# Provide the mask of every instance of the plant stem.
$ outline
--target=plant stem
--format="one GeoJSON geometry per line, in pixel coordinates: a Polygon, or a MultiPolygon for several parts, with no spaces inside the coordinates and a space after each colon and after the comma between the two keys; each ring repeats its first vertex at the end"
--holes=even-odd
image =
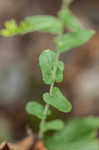
{"type": "MultiPolygon", "coordinates": [[[[49,94],[51,97],[52,95],[52,93],[55,81],[56,77],[57,65],[57,63],[59,59],[59,54],[60,54],[57,50],[56,55],[53,71],[53,79],[54,79],[50,87],[49,94]]],[[[39,134],[39,138],[42,138],[43,136],[43,130],[42,130],[46,121],[47,115],[49,108],[50,105],[48,104],[46,104],[45,107],[43,114],[44,114],[45,118],[41,120],[40,125],[39,134]]],[[[62,3],[61,11],[63,8],[64,10],[64,4],[65,6],[65,7],[69,7],[69,6],[72,1],[73,0],[63,0],[62,3]]],[[[62,31],[59,35],[60,39],[62,34],[62,33],[62,31]]]]}
{"type": "MultiPolygon", "coordinates": [[[[57,64],[57,63],[59,59],[59,52],[56,52],[56,56],[54,65],[53,74],[53,79],[54,79],[50,87],[49,94],[51,97],[52,95],[52,93],[55,81],[56,76],[57,64]]],[[[43,136],[43,131],[42,130],[46,121],[48,110],[50,105],[48,104],[45,105],[44,113],[43,113],[45,117],[45,118],[41,120],[40,124],[39,137],[42,138],[43,136]]]]}

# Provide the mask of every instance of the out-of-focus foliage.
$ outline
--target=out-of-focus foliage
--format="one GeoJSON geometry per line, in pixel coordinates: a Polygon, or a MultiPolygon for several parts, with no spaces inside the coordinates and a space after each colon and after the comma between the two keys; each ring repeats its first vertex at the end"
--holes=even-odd
{"type": "Polygon", "coordinates": [[[50,121],[45,123],[45,124],[42,129],[44,133],[45,132],[49,130],[61,130],[64,126],[64,122],[60,120],[57,119],[57,120],[50,121]]]}
{"type": "Polygon", "coordinates": [[[80,119],[74,119],[65,124],[65,126],[63,130],[55,134],[51,137],[50,137],[46,140],[45,138],[45,144],[48,149],[49,150],[98,150],[99,148],[99,143],[97,137],[96,139],[97,134],[97,130],[99,127],[99,118],[91,117],[87,118],[80,119]]]}
{"type": "Polygon", "coordinates": [[[59,16],[60,18],[64,23],[66,27],[74,31],[77,31],[83,28],[79,21],[78,20],[72,13],[68,8],[66,9],[64,9],[60,11],[59,16]]]}

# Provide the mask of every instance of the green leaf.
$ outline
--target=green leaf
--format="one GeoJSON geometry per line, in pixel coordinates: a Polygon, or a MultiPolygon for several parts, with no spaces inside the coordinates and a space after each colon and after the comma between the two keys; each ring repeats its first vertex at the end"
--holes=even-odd
{"type": "Polygon", "coordinates": [[[16,22],[13,20],[9,20],[11,21],[6,21],[5,24],[5,29],[0,30],[0,35],[2,35],[6,37],[12,35],[14,35],[18,32],[17,29],[18,28],[16,22]]]}
{"type": "Polygon", "coordinates": [[[47,122],[46,122],[42,130],[44,132],[48,131],[49,130],[61,130],[64,126],[64,122],[60,120],[58,120],[58,119],[53,121],[47,122]]]}
{"type": "Polygon", "coordinates": [[[45,146],[46,146],[48,150],[67,150],[65,149],[72,150],[98,150],[99,146],[99,143],[97,142],[96,135],[97,135],[96,132],[98,128],[99,130],[99,117],[90,117],[86,118],[79,118],[71,120],[67,123],[66,121],[65,126],[61,131],[56,133],[52,136],[47,139],[45,139],[45,146]]]}
{"type": "Polygon", "coordinates": [[[60,88],[54,87],[52,93],[51,97],[49,94],[50,93],[47,93],[43,94],[43,98],[46,103],[52,105],[53,106],[60,111],[64,112],[68,112],[71,111],[72,107],[72,106],[69,101],[65,98],[59,89],[60,88]]]}
{"type": "Polygon", "coordinates": [[[19,25],[19,27],[16,23],[15,20],[11,20],[6,22],[5,23],[5,28],[0,30],[0,35],[7,37],[16,35],[20,34],[24,34],[28,32],[32,32],[31,31],[33,28],[33,26],[29,24],[26,24],[23,20],[19,25]]]}
{"type": "Polygon", "coordinates": [[[64,11],[64,8],[61,12],[60,10],[59,16],[60,18],[66,26],[68,28],[74,31],[78,31],[78,30],[82,29],[82,26],[78,20],[67,7],[64,11]]]}
{"type": "Polygon", "coordinates": [[[55,44],[57,45],[57,49],[59,52],[63,52],[73,48],[75,48],[84,44],[85,43],[93,36],[94,32],[95,31],[89,30],[90,31],[86,30],[80,30],[77,32],[73,32],[66,34],[63,35],[63,36],[55,38],[55,44]]]}
{"type": "Polygon", "coordinates": [[[26,17],[23,21],[22,20],[18,26],[15,21],[16,20],[12,20],[5,22],[5,28],[0,30],[0,35],[8,37],[8,36],[12,36],[20,34],[25,34],[25,33],[37,31],[42,32],[49,32],[53,34],[56,34],[61,32],[62,30],[62,25],[61,21],[54,17],[45,15],[40,15],[42,16],[36,16],[26,17]]]}
{"type": "Polygon", "coordinates": [[[60,141],[56,142],[56,143],[52,141],[53,139],[48,143],[46,144],[45,142],[45,146],[46,146],[48,150],[68,150],[66,149],[71,150],[98,150],[99,146],[98,142],[96,141],[98,140],[93,141],[95,140],[90,140],[89,138],[81,139],[81,138],[79,139],[81,140],[74,142],[71,141],[70,143],[62,142],[61,138],[60,141]]]}
{"type": "Polygon", "coordinates": [[[24,34],[25,34],[33,31],[34,29],[33,25],[28,23],[27,24],[25,20],[23,21],[21,21],[17,29],[16,35],[17,34],[21,34],[19,35],[24,34]]]}
{"type": "Polygon", "coordinates": [[[61,21],[54,17],[45,15],[41,15],[39,16],[35,16],[27,17],[25,20],[25,21],[27,24],[31,24],[33,27],[33,31],[34,31],[49,32],[53,34],[60,33],[62,30],[62,25],[61,21]]]}
{"type": "Polygon", "coordinates": [[[43,78],[43,81],[47,84],[51,84],[53,81],[53,68],[55,60],[56,55],[55,52],[54,52],[50,50],[46,50],[42,52],[39,58],[39,62],[42,74],[43,78]]]}
{"type": "Polygon", "coordinates": [[[55,52],[54,52],[50,50],[46,50],[42,52],[39,58],[39,62],[43,78],[44,83],[46,84],[50,84],[54,81],[56,80],[56,82],[61,82],[63,79],[63,75],[64,65],[62,61],[58,61],[57,66],[56,75],[56,79],[53,78],[53,71],[55,62],[55,58],[56,56],[55,52]]]}
{"type": "MultiPolygon", "coordinates": [[[[44,106],[43,106],[40,104],[36,102],[32,101],[33,102],[28,102],[26,106],[26,110],[28,114],[33,115],[39,118],[40,119],[44,119],[45,118],[44,111],[44,106]]],[[[52,114],[51,113],[50,109],[48,112],[48,115],[52,114]]]]}
{"type": "Polygon", "coordinates": [[[58,83],[62,81],[63,79],[63,75],[64,67],[64,63],[62,61],[58,61],[56,73],[56,82],[58,83]]]}

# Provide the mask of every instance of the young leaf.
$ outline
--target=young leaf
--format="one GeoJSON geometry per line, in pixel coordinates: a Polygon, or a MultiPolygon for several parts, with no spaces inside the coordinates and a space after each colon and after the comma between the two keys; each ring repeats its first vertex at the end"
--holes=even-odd
{"type": "Polygon", "coordinates": [[[46,122],[42,129],[43,132],[45,132],[49,130],[61,130],[64,126],[64,122],[60,120],[58,120],[58,119],[53,121],[47,122],[46,122]]]}
{"type": "Polygon", "coordinates": [[[67,7],[65,10],[64,8],[61,12],[60,10],[59,16],[60,18],[66,26],[68,28],[74,31],[78,31],[78,30],[82,29],[82,26],[78,20],[67,7]]]}
{"type": "Polygon", "coordinates": [[[56,56],[55,52],[54,52],[50,50],[46,50],[42,52],[39,58],[39,62],[41,70],[43,77],[43,81],[47,84],[51,84],[53,81],[53,68],[55,60],[55,56],[56,56]]]}
{"type": "Polygon", "coordinates": [[[76,47],[83,45],[85,43],[93,36],[94,32],[95,31],[89,30],[90,31],[86,30],[80,30],[77,32],[73,32],[66,34],[65,33],[62,37],[61,35],[61,39],[60,37],[55,38],[55,44],[57,45],[57,49],[59,52],[63,52],[76,47]]]}
{"type": "MultiPolygon", "coordinates": [[[[40,104],[36,102],[32,101],[33,102],[28,102],[26,106],[26,110],[28,114],[33,115],[39,118],[40,119],[44,119],[45,118],[44,111],[44,106],[43,106],[40,104]]],[[[50,109],[48,112],[48,115],[52,114],[51,113],[50,109]]]]}
{"type": "Polygon", "coordinates": [[[35,16],[27,17],[25,20],[25,21],[27,24],[31,24],[33,27],[33,31],[34,31],[49,32],[53,34],[60,33],[62,30],[62,25],[61,21],[54,17],[45,15],[41,15],[39,16],[35,16]]]}
{"type": "Polygon", "coordinates": [[[0,35],[2,35],[6,37],[9,36],[15,35],[18,31],[17,29],[18,29],[16,22],[14,20],[10,20],[10,21],[5,22],[5,29],[0,30],[0,35]]]}
{"type": "Polygon", "coordinates": [[[49,104],[53,106],[57,109],[62,112],[68,112],[72,109],[72,105],[71,104],[63,95],[59,89],[60,88],[54,87],[52,93],[51,97],[49,94],[50,93],[47,93],[43,94],[43,98],[46,103],[49,104]]]}

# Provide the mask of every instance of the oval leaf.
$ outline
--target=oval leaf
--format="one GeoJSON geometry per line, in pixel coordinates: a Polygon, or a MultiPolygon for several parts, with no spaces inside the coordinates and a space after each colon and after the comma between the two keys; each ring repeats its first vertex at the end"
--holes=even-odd
{"type": "Polygon", "coordinates": [[[53,72],[55,60],[56,55],[55,52],[54,52],[50,50],[46,50],[42,52],[39,58],[39,62],[43,78],[44,83],[49,84],[51,84],[55,79],[57,83],[58,82],[61,82],[63,79],[63,75],[64,65],[62,61],[58,61],[57,66],[56,75],[56,79],[53,78],[53,72]]]}
{"type": "MultiPolygon", "coordinates": [[[[33,115],[39,118],[40,119],[44,119],[45,118],[44,111],[44,106],[43,106],[40,104],[36,102],[35,102],[31,101],[33,102],[28,102],[26,106],[26,110],[28,114],[33,115]]],[[[52,114],[51,113],[50,109],[48,112],[48,115],[52,114]]]]}
{"type": "Polygon", "coordinates": [[[55,37],[55,42],[57,46],[57,50],[60,52],[63,52],[73,48],[75,48],[84,44],[85,43],[93,36],[94,32],[95,31],[89,30],[90,31],[86,30],[80,30],[77,32],[73,32],[66,34],[65,33],[62,37],[61,35],[61,39],[60,37],[56,38],[55,37]]]}
{"type": "Polygon", "coordinates": [[[49,32],[53,34],[60,33],[62,30],[62,25],[61,21],[54,17],[45,15],[41,15],[39,16],[35,16],[27,17],[25,20],[25,21],[27,24],[31,24],[33,27],[33,31],[34,31],[49,32]]]}
{"type": "Polygon", "coordinates": [[[55,52],[54,52],[50,50],[46,50],[42,52],[39,58],[39,62],[42,74],[43,78],[43,81],[47,84],[51,84],[53,81],[53,68],[55,60],[56,55],[55,52]]]}
{"type": "Polygon", "coordinates": [[[56,119],[58,120],[56,120],[48,122],[47,121],[42,129],[43,132],[45,132],[49,130],[61,130],[64,126],[64,122],[60,120],[56,119]]]}
{"type": "Polygon", "coordinates": [[[72,107],[71,103],[65,98],[59,89],[60,88],[54,87],[52,92],[52,96],[49,95],[49,93],[45,93],[43,96],[44,101],[48,104],[49,104],[53,106],[57,109],[62,112],[67,112],[71,111],[72,107]]]}

